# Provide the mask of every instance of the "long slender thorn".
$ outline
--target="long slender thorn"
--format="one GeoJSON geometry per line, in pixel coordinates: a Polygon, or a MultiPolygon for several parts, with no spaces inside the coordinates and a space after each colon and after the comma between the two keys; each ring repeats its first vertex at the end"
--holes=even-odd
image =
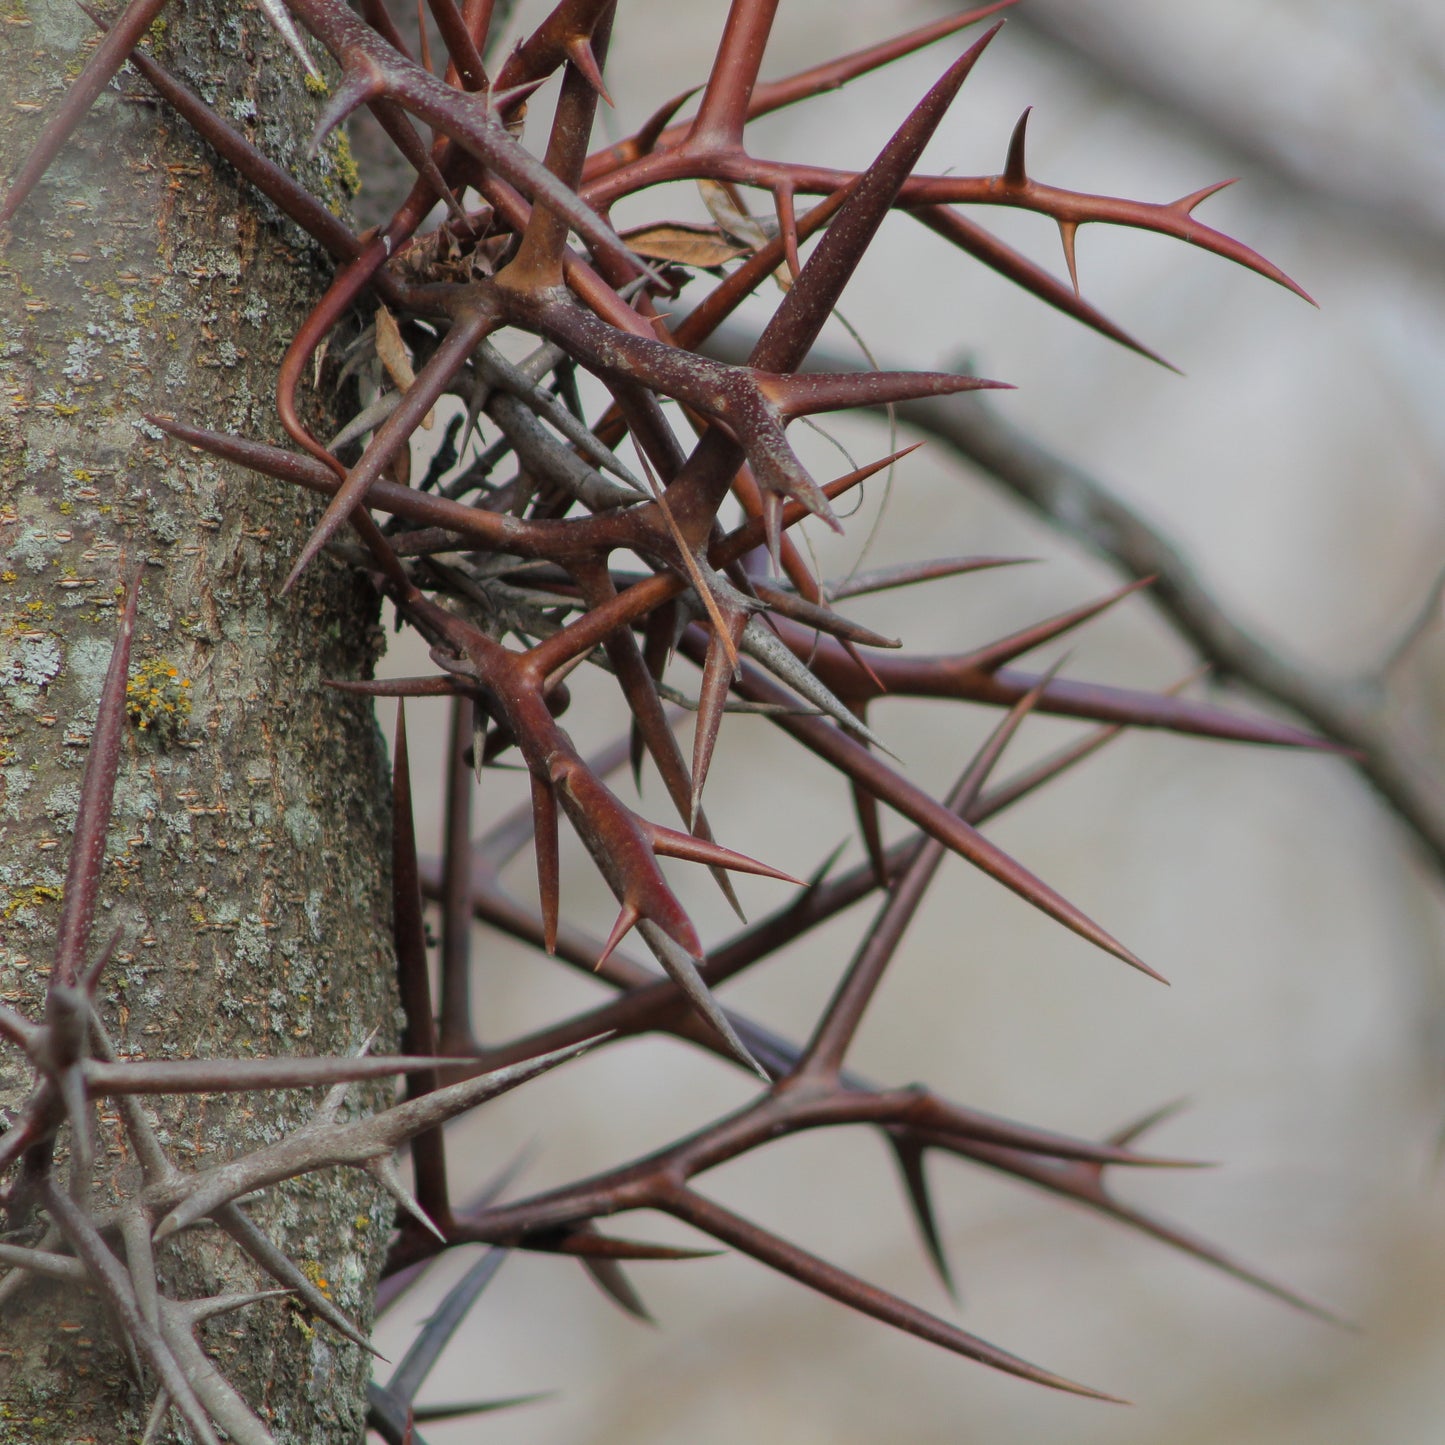
{"type": "Polygon", "coordinates": [[[1188,1100],[1181,1098],[1166,1103],[1150,1111],[1141,1117],[1123,1126],[1108,1136],[1106,1142],[1110,1145],[1120,1148],[1129,1146],[1146,1133],[1179,1113],[1188,1107],[1188,1100]]]}
{"type": "Polygon", "coordinates": [[[444,1349],[507,1258],[509,1250],[493,1248],[486,1251],[451,1288],[427,1321],[397,1366],[386,1387],[404,1403],[412,1403],[444,1349]]]}
{"type": "Polygon", "coordinates": [[[660,825],[648,823],[644,828],[650,835],[655,853],[690,861],[776,879],[803,887],[803,882],[782,870],[769,866],[740,853],[694,835],[682,833],[660,825]]]}
{"type": "Polygon", "coordinates": [[[887,1137],[903,1182],[913,1216],[929,1258],[950,1298],[957,1302],[958,1293],[938,1226],[926,1174],[926,1149],[923,1144],[898,1131],[889,1130],[887,1137]]]}
{"type": "Polygon", "coordinates": [[[558,814],[556,799],[549,781],[532,774],[531,782],[534,834],[534,852],[538,881],[540,905],[544,928],[544,946],[548,955],[555,954],[559,916],[560,876],[558,814]]]}
{"type": "Polygon", "coordinates": [[[838,1302],[925,1340],[1009,1374],[1062,1391],[1119,1404],[1119,1400],[1034,1365],[952,1325],[778,1237],[687,1189],[678,1189],[658,1205],[705,1232],[838,1302]]]}
{"type": "Polygon", "coordinates": [[[966,666],[993,673],[1009,662],[1081,625],[1138,591],[1151,585],[1155,579],[1151,576],[1125,584],[1103,596],[989,644],[966,656],[966,666]]]}
{"type": "Polygon", "coordinates": [[[99,94],[121,68],[130,53],[163,8],[167,0],[133,0],[105,36],[77,78],[68,89],[60,108],[48,123],[13,179],[0,205],[0,232],[5,228],[48,169],[57,154],[86,115],[99,94]]]}
{"type": "Polygon", "coordinates": [[[348,1340],[380,1358],[380,1354],[351,1320],[335,1306],[286,1254],[247,1216],[239,1205],[232,1203],[220,1207],[214,1214],[217,1223],[257,1265],[297,1298],[314,1314],[328,1323],[348,1340]]]}
{"type": "Polygon", "coordinates": [[[695,1008],[724,1041],[735,1058],[769,1085],[773,1080],[754,1057],[703,981],[693,956],[648,920],[643,920],[640,926],[645,940],[668,974],[684,993],[695,1008]]]}
{"type": "Polygon", "coordinates": [[[494,1399],[451,1404],[418,1406],[413,1411],[413,1419],[419,1423],[438,1422],[466,1417],[475,1414],[491,1413],[541,1401],[556,1398],[557,1391],[540,1391],[494,1399]]]}

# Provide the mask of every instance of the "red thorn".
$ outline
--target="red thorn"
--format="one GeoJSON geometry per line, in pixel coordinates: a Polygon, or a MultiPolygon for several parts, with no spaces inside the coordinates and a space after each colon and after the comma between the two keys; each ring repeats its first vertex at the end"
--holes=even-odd
{"type": "Polygon", "coordinates": [[[328,135],[357,109],[385,93],[385,81],[378,69],[348,71],[320,113],[307,146],[308,157],[314,158],[328,135]]]}
{"type": "Polygon", "coordinates": [[[550,783],[534,774],[531,779],[534,831],[534,846],[543,928],[544,947],[549,955],[555,955],[560,903],[560,871],[557,804],[550,783]]]}
{"type": "Polygon", "coordinates": [[[1227,187],[1237,183],[1239,178],[1235,177],[1208,185],[1175,201],[1169,208],[1189,215],[1205,200],[1227,187]]]}
{"type": "Polygon", "coordinates": [[[655,854],[775,879],[803,887],[805,883],[792,875],[711,841],[655,824],[645,824],[644,829],[649,833],[655,854]]]}
{"type": "Polygon", "coordinates": [[[600,970],[625,936],[643,918],[640,910],[630,902],[624,902],[620,912],[601,953],[594,967],[594,971],[600,970]]]}
{"type": "Polygon", "coordinates": [[[602,74],[588,36],[580,35],[568,39],[563,46],[568,59],[602,100],[610,106],[614,105],[603,80],[602,74]]]}
{"type": "Polygon", "coordinates": [[[783,500],[776,492],[766,491],[762,497],[763,521],[767,548],[775,576],[782,577],[781,547],[783,500]]]}

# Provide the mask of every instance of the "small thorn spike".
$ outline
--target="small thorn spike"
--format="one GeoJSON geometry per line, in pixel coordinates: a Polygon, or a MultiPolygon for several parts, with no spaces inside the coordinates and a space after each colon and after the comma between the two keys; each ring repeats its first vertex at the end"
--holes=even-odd
{"type": "Polygon", "coordinates": [[[1002,176],[1006,185],[1020,187],[1027,185],[1029,179],[1026,166],[1026,140],[1028,123],[1033,106],[1028,106],[1022,113],[1011,134],[1002,176]]]}

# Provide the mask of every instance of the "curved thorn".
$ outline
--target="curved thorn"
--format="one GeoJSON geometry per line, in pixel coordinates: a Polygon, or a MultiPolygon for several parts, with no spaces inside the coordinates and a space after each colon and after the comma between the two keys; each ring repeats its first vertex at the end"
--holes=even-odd
{"type": "Polygon", "coordinates": [[[385,81],[379,70],[369,64],[346,72],[317,117],[306,151],[307,159],[315,159],[327,137],[360,107],[373,101],[385,93],[385,81]]]}
{"type": "Polygon", "coordinates": [[[1203,187],[1173,202],[1170,209],[1177,210],[1186,215],[1190,215],[1203,201],[1226,188],[1237,183],[1239,177],[1233,177],[1203,187]]]}
{"type": "Polygon", "coordinates": [[[616,1259],[582,1256],[579,1261],[588,1275],[603,1293],[629,1315],[643,1323],[653,1326],[657,1323],[616,1259]]]}
{"type": "Polygon", "coordinates": [[[1002,177],[1006,185],[1025,186],[1028,181],[1025,159],[1026,137],[1028,121],[1033,107],[1030,105],[1024,109],[1011,134],[1002,177]]]}

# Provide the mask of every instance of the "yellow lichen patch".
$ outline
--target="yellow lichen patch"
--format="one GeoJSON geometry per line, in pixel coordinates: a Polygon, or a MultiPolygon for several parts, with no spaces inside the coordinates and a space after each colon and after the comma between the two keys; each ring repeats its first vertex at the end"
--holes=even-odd
{"type": "Polygon", "coordinates": [[[12,894],[0,913],[0,920],[9,920],[22,910],[28,908],[37,908],[49,903],[58,903],[62,897],[62,890],[57,887],[42,885],[32,885],[18,889],[12,894]]]}
{"type": "Polygon", "coordinates": [[[350,196],[356,196],[361,190],[361,179],[360,172],[349,143],[349,138],[345,132],[336,132],[333,153],[333,161],[335,168],[335,179],[350,196]]]}
{"type": "Polygon", "coordinates": [[[324,97],[330,95],[330,88],[325,79],[319,76],[308,74],[304,80],[305,87],[310,94],[320,97],[324,97]]]}
{"type": "Polygon", "coordinates": [[[308,1261],[300,1265],[301,1271],[320,1293],[330,1300],[331,1297],[329,1282],[323,1273],[319,1264],[308,1261]]]}
{"type": "Polygon", "coordinates": [[[151,659],[137,667],[126,685],[126,712],[139,729],[167,738],[175,736],[183,730],[192,710],[190,694],[191,680],[182,677],[175,666],[160,659],[151,659]]]}
{"type": "MultiPolygon", "coordinates": [[[[313,1261],[301,1261],[299,1267],[302,1273],[326,1299],[332,1299],[328,1280],[325,1276],[319,1264],[313,1261]]],[[[314,1338],[315,1332],[309,1321],[310,1310],[294,1299],[291,1303],[291,1320],[298,1330],[308,1341],[314,1338]]]]}

